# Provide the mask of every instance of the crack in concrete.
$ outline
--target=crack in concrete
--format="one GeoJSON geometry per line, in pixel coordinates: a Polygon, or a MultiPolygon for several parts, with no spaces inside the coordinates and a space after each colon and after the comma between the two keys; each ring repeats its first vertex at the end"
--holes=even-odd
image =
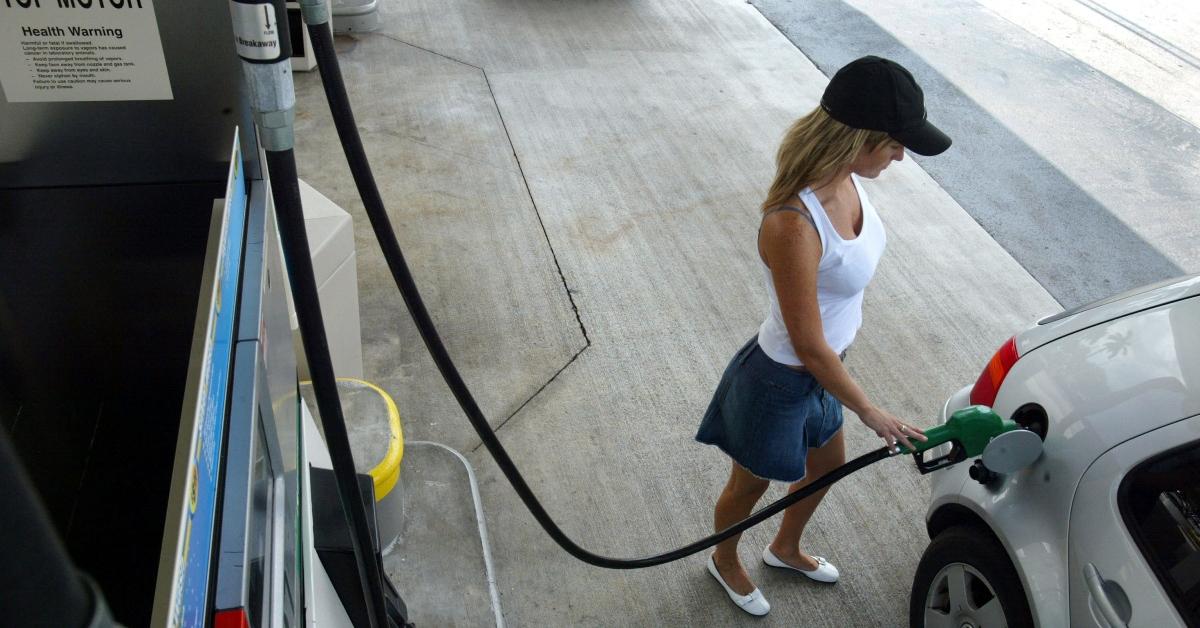
{"type": "MultiPolygon", "coordinates": [[[[565,292],[585,341],[585,345],[578,351],[540,387],[513,412],[494,427],[493,431],[499,431],[544,390],[584,352],[591,346],[591,341],[573,296],[574,292],[568,284],[531,189],[519,156],[512,141],[511,135],[498,102],[487,72],[484,68],[410,43],[385,33],[378,33],[378,35],[390,40],[477,70],[483,77],[511,151],[533,210],[541,228],[565,292]]],[[[482,441],[470,449],[473,453],[482,446],[482,441]]]]}
{"type": "MultiPolygon", "coordinates": [[[[484,79],[517,166],[532,207],[541,227],[558,274],[586,344],[561,368],[510,415],[494,427],[493,431],[498,431],[514,418],[517,414],[546,388],[582,354],[591,344],[590,338],[582,321],[578,306],[574,300],[573,293],[567,282],[556,253],[528,182],[523,166],[512,142],[511,136],[486,70],[478,68],[484,79]]],[[[477,451],[483,442],[472,448],[472,452],[477,451]]]]}

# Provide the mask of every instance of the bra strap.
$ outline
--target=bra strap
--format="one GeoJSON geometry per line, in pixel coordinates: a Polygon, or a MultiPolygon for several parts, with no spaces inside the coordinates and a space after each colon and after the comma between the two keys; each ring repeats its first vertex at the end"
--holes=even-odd
{"type": "Polygon", "coordinates": [[[797,213],[811,224],[815,230],[817,228],[815,222],[809,210],[805,207],[789,205],[784,205],[769,211],[764,214],[764,218],[773,213],[781,211],[793,211],[797,213]]]}

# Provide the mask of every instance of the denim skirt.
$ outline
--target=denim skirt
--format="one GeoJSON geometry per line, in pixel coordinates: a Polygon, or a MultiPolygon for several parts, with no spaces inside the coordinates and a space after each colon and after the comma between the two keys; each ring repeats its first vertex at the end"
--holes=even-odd
{"type": "Polygon", "coordinates": [[[824,446],[843,425],[842,404],[824,389],[811,374],[773,361],[759,347],[756,335],[739,350],[727,367],[701,422],[696,438],[699,442],[717,446],[743,467],[759,478],[789,482],[794,482],[804,478],[808,448],[824,446]]]}

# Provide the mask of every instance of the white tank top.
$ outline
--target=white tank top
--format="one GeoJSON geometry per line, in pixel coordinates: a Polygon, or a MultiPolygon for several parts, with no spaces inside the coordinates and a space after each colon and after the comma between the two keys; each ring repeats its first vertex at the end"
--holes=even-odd
{"type": "MultiPolygon", "coordinates": [[[[817,294],[825,339],[835,353],[843,353],[853,341],[862,321],[863,291],[872,278],[886,244],[886,237],[882,223],[856,176],[851,174],[862,208],[862,227],[858,237],[848,240],[842,238],[831,223],[825,210],[810,188],[805,188],[798,195],[808,209],[820,238],[822,252],[818,268],[817,294]]],[[[770,269],[762,263],[769,300],[768,313],[759,330],[758,343],[766,355],[776,362],[796,366],[803,365],[796,354],[783,320],[770,269]]]]}

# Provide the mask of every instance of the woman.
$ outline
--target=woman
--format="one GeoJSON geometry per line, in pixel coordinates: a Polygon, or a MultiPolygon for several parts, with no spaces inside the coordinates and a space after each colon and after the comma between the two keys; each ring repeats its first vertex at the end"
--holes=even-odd
{"type": "MultiPolygon", "coordinates": [[[[870,280],[886,243],[882,225],[858,180],[875,178],[894,161],[902,161],[905,149],[931,156],[947,150],[952,140],[926,121],[922,92],[908,71],[892,61],[869,56],[850,63],[835,74],[824,93],[820,106],[791,125],[778,151],[776,176],[764,203],[758,242],[769,298],[769,312],[756,335],[733,358],[723,376],[695,437],[701,442],[716,445],[732,458],[732,472],[714,508],[717,531],[747,517],[772,480],[791,482],[791,491],[845,463],[841,405],[848,407],[890,447],[926,437],[871,401],[841,362],[861,323],[862,292],[870,280]]],[[[775,540],[761,553],[766,565],[797,571],[817,581],[832,583],[840,577],[837,569],[822,558],[800,551],[802,531],[826,491],[821,491],[786,510],[775,540]]],[[[765,615],[771,606],[749,578],[737,555],[738,535],[718,544],[708,563],[708,570],[738,607],[754,615],[765,615]]]]}

